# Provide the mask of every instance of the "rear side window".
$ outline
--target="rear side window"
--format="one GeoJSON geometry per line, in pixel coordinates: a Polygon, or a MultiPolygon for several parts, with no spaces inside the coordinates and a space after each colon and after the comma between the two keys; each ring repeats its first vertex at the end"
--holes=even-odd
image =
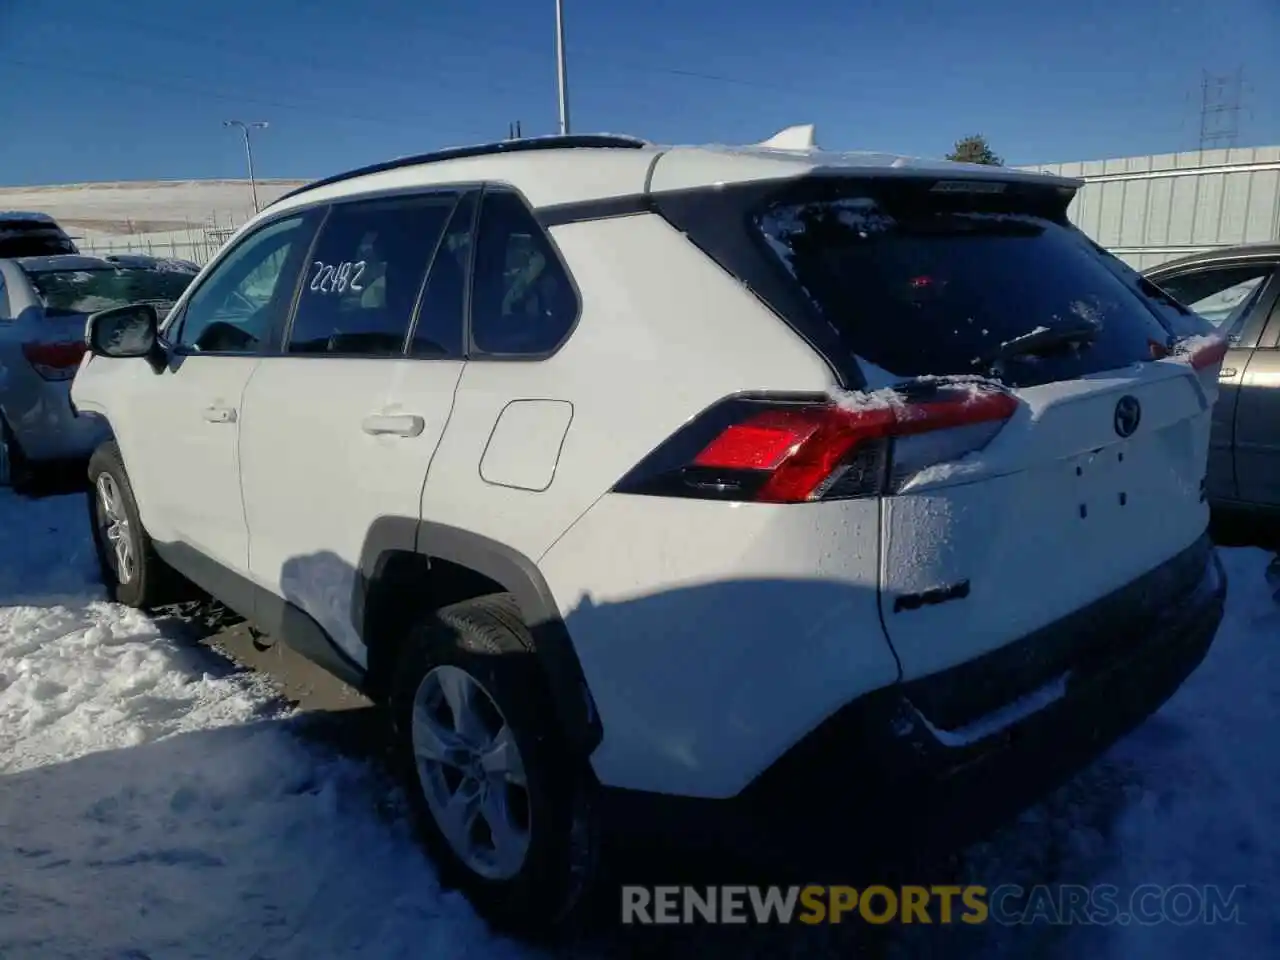
{"type": "Polygon", "coordinates": [[[322,227],[303,278],[287,348],[289,353],[323,353],[368,356],[401,356],[428,267],[457,199],[453,193],[427,196],[395,197],[335,205],[322,227]]]}
{"type": "Polygon", "coordinates": [[[513,192],[501,190],[485,192],[478,221],[470,313],[472,343],[479,354],[538,357],[551,353],[565,339],[576,321],[578,309],[577,295],[553,245],[521,198],[513,192]]]}
{"type": "Polygon", "coordinates": [[[1136,291],[1116,276],[1086,239],[1045,205],[1000,201],[999,196],[935,191],[931,180],[808,180],[766,203],[754,216],[754,227],[821,316],[860,357],[900,377],[988,374],[1015,386],[1049,382],[1121,367],[1152,357],[1152,342],[1166,344],[1170,333],[1136,291]]]}

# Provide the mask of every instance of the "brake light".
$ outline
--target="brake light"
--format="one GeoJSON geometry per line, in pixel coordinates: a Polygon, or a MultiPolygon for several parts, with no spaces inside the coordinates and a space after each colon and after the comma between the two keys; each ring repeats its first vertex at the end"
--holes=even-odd
{"type": "Polygon", "coordinates": [[[685,427],[646,458],[615,487],[615,492],[781,503],[796,503],[870,496],[896,492],[923,469],[957,459],[987,445],[1017,409],[1018,400],[1001,390],[985,385],[926,384],[858,398],[847,403],[762,397],[734,398],[717,405],[685,427]]]}
{"type": "Polygon", "coordinates": [[[1224,338],[1216,337],[1198,342],[1185,352],[1191,366],[1198,371],[1222,362],[1228,350],[1228,343],[1224,338]]]}
{"type": "Polygon", "coordinates": [[[22,345],[23,354],[36,372],[44,379],[52,381],[72,380],[86,349],[84,342],[71,342],[51,343],[29,342],[22,345]]]}

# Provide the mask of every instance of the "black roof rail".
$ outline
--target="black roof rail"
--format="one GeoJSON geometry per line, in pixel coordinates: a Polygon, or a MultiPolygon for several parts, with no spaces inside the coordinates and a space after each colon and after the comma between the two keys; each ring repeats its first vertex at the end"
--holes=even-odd
{"type": "Polygon", "coordinates": [[[272,206],[285,200],[318,188],[363,176],[422,164],[506,153],[540,150],[606,148],[638,149],[649,145],[646,141],[629,136],[605,134],[585,134],[581,135],[559,135],[498,141],[484,144],[453,148],[417,155],[401,157],[348,171],[308,183],[285,194],[267,206],[272,206]]]}

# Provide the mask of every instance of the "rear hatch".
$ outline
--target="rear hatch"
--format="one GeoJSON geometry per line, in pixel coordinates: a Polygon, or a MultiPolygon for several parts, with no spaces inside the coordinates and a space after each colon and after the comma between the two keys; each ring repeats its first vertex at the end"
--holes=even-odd
{"type": "Polygon", "coordinates": [[[841,396],[842,405],[856,411],[887,409],[896,423],[883,456],[880,601],[884,626],[907,680],[926,676],[1010,643],[1109,594],[1183,551],[1204,534],[1208,517],[1203,486],[1221,343],[1193,338],[1195,319],[1078,233],[1064,218],[1070,191],[986,180],[940,181],[934,177],[810,178],[772,198],[755,221],[777,258],[857,360],[869,389],[841,396]]]}

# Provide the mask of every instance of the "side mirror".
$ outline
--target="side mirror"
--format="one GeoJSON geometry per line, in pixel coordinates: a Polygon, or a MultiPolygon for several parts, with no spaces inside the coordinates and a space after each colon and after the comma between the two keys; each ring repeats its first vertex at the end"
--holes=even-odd
{"type": "Polygon", "coordinates": [[[158,317],[154,306],[150,304],[133,304],[100,311],[89,316],[86,324],[85,343],[91,353],[99,356],[117,358],[151,357],[158,343],[158,317]]]}

